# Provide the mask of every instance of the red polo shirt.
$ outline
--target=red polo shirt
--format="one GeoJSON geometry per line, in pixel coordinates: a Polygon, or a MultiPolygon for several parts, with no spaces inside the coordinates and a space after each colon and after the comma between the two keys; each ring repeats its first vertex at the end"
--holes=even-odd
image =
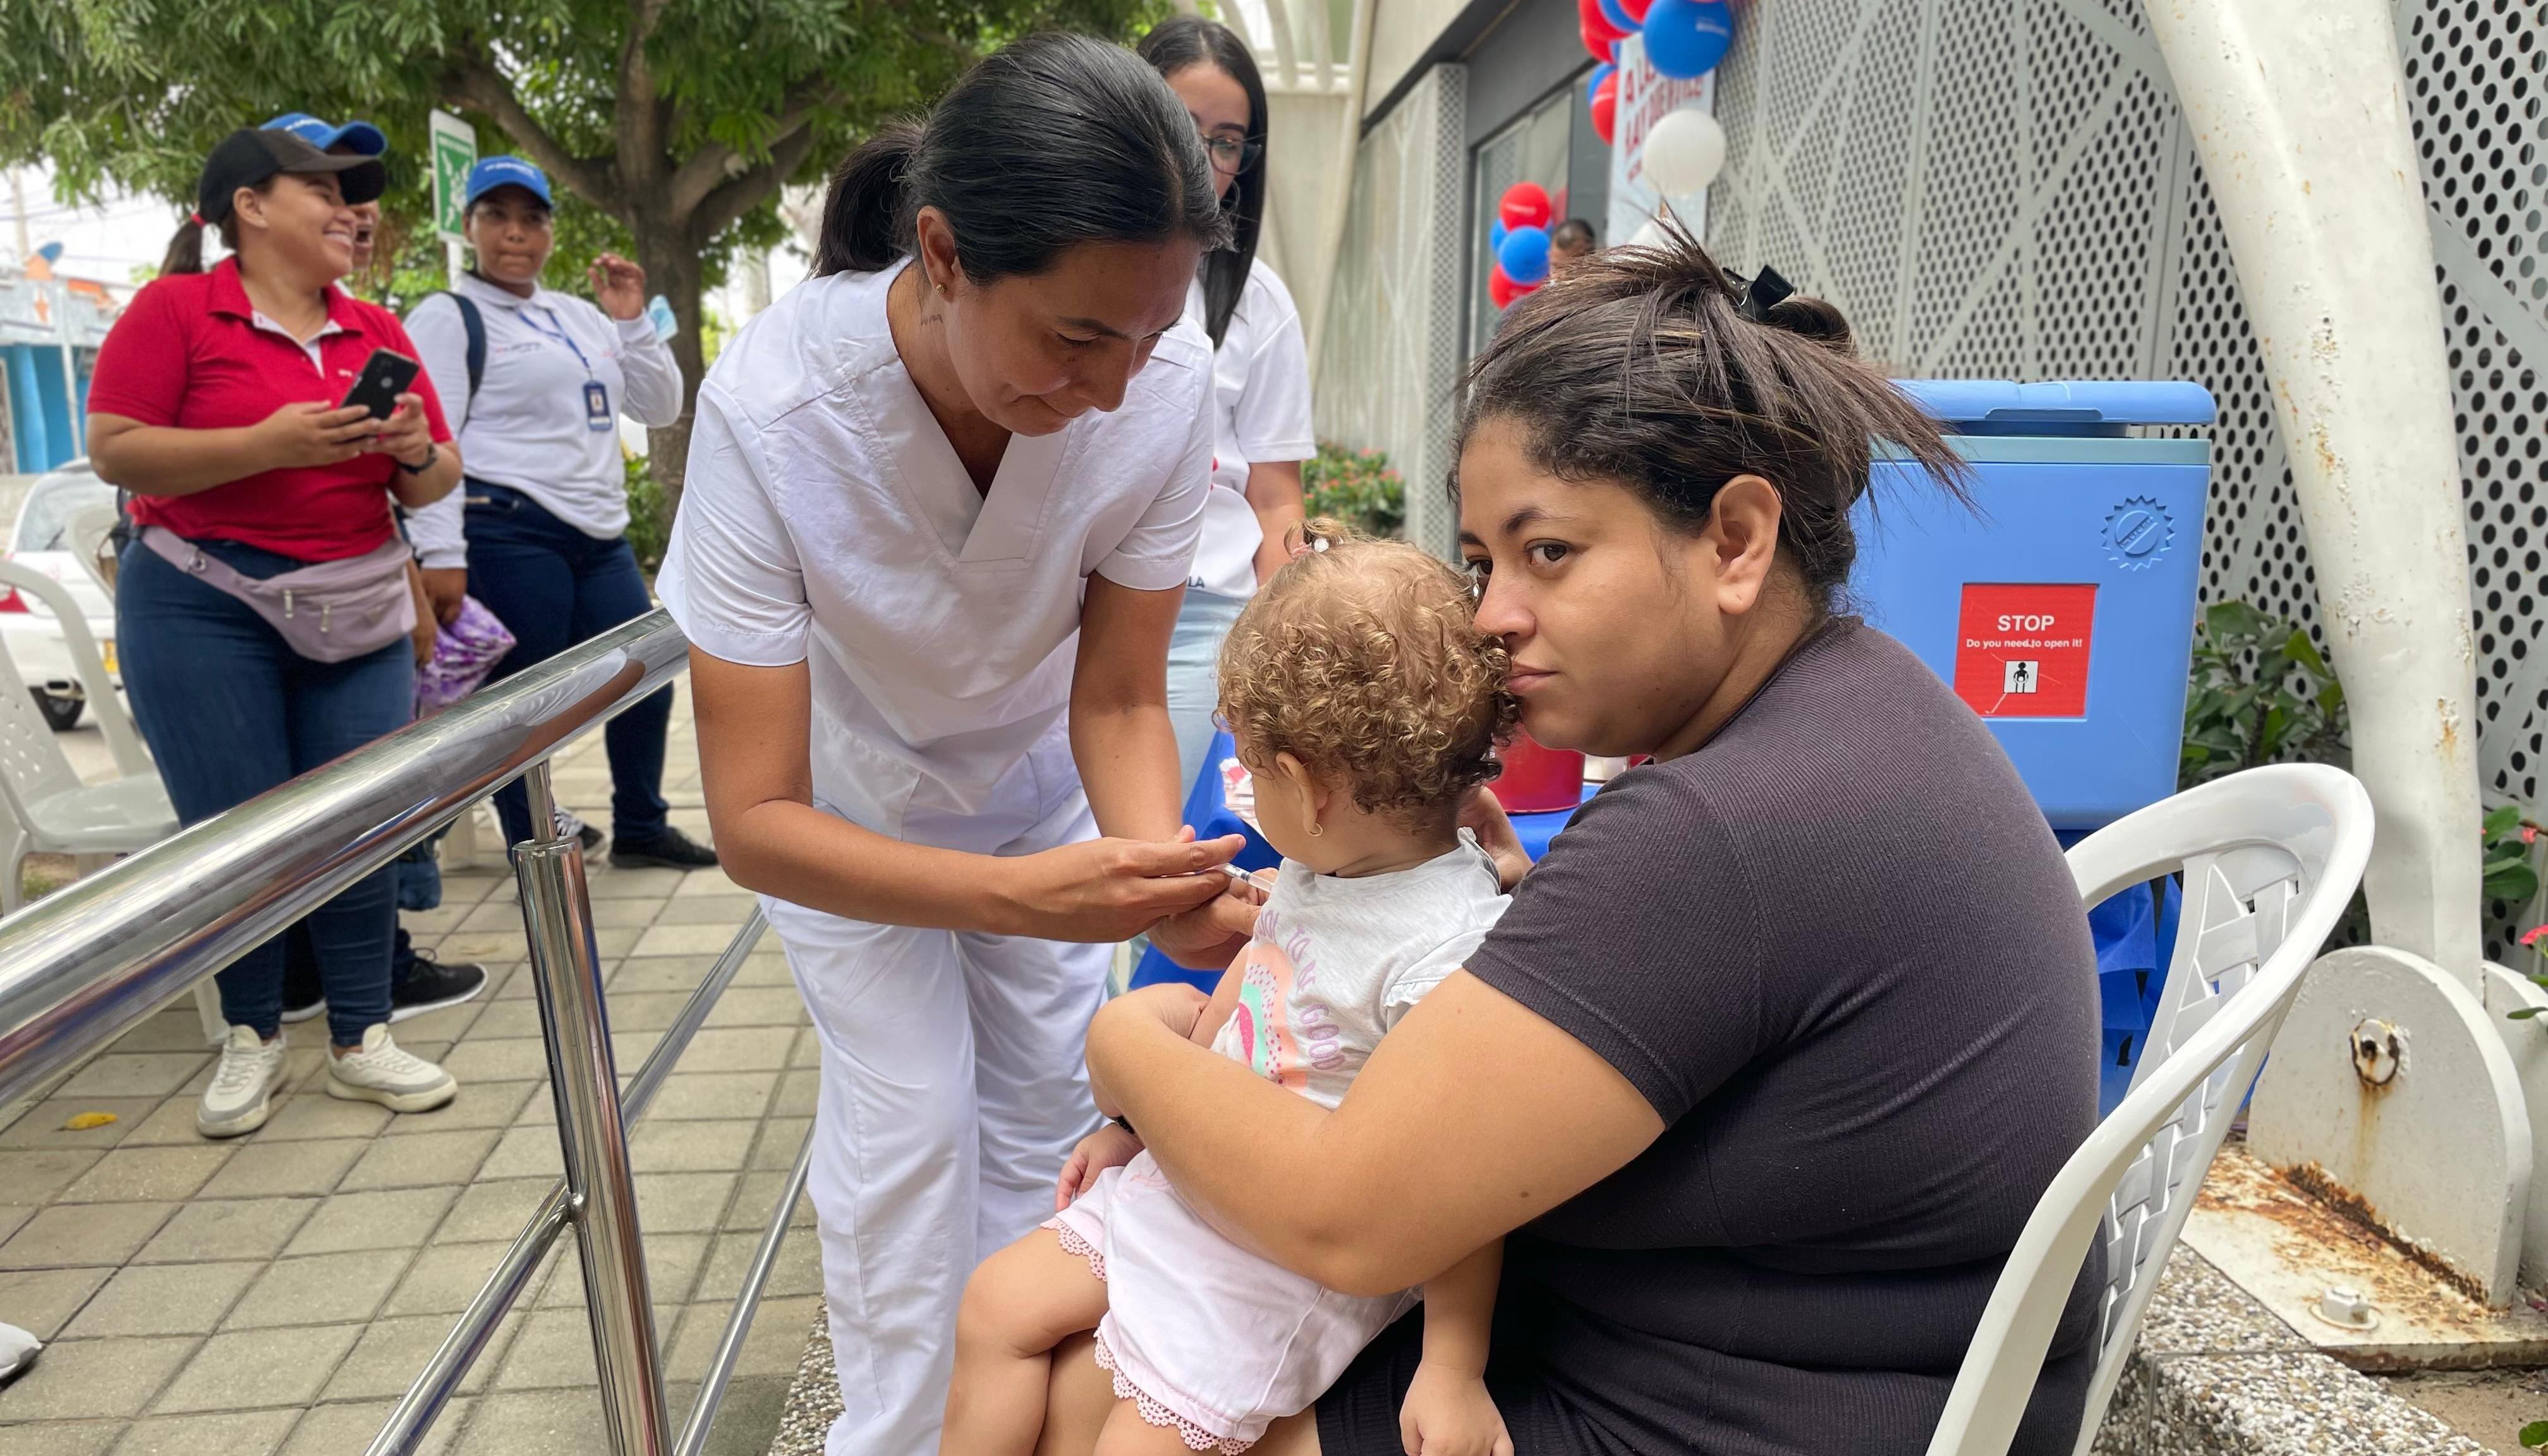
{"type": "MultiPolygon", "coordinates": [[[[208,273],[164,276],[143,287],[116,322],[99,351],[87,405],[90,411],[124,416],[151,426],[209,429],[254,426],[289,403],[339,403],[376,347],[418,356],[396,316],[330,287],[327,324],[316,340],[317,364],[303,344],[270,322],[260,322],[240,280],[235,259],[226,259],[208,273]]],[[[233,540],[311,563],[348,558],[377,549],[395,530],[387,492],[399,469],[387,454],[364,454],[337,465],[266,471],[185,497],[135,497],[133,516],[186,537],[233,540]]],[[[446,446],[451,438],[430,379],[420,373],[412,388],[422,399],[432,438],[446,446]]]]}

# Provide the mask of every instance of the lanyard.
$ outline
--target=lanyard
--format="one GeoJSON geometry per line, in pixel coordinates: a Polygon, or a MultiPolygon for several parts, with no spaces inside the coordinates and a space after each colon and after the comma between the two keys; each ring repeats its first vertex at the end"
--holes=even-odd
{"type": "Polygon", "coordinates": [[[588,358],[555,315],[554,311],[541,306],[526,306],[515,311],[526,325],[565,346],[587,372],[589,379],[595,377],[588,358]],[[548,316],[549,323],[543,324],[533,317],[535,310],[548,316]]]}

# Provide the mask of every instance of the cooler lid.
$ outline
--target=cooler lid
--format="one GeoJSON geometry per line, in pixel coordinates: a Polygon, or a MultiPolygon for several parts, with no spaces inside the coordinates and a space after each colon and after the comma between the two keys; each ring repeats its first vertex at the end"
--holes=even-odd
{"type": "Polygon", "coordinates": [[[1992,434],[2119,434],[2130,425],[2203,425],[2216,420],[2214,398],[2202,385],[2188,381],[2091,381],[2019,383],[2014,381],[1915,379],[1895,381],[1897,387],[1935,417],[1962,432],[1992,434]]]}

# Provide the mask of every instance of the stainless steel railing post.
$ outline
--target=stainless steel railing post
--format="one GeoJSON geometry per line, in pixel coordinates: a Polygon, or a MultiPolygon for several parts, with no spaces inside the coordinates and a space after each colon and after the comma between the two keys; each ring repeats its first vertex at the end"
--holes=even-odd
{"type": "Polygon", "coordinates": [[[634,1189],[580,845],[557,836],[548,764],[543,760],[524,774],[536,840],[514,847],[519,894],[540,1011],[604,1413],[613,1456],[663,1456],[671,1450],[660,1361],[634,1189]]]}

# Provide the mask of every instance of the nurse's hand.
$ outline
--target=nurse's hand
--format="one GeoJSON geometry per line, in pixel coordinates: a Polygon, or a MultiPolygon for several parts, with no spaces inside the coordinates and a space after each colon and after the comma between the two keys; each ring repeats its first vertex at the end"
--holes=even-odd
{"type": "Polygon", "coordinates": [[[1222,869],[1245,843],[1238,835],[1198,843],[1160,843],[1108,838],[1075,844],[1028,856],[988,860],[998,877],[991,890],[1002,913],[990,928],[1000,933],[1082,943],[1120,942],[1220,897],[1230,880],[1222,869]]]}
{"type": "Polygon", "coordinates": [[[1252,934],[1263,895],[1251,885],[1233,880],[1226,891],[1199,907],[1165,919],[1148,930],[1151,942],[1174,962],[1189,969],[1223,970],[1245,949],[1252,934]]]}

